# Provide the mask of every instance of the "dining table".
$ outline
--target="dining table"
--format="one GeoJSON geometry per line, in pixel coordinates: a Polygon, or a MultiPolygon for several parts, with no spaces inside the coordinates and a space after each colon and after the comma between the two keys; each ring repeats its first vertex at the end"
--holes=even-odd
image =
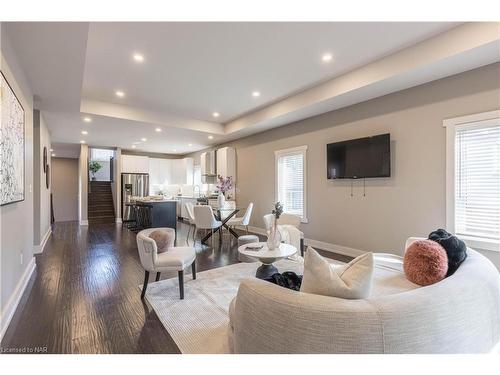
{"type": "MultiPolygon", "coordinates": [[[[217,207],[213,208],[214,217],[218,220],[222,222],[222,225],[212,231],[209,231],[207,235],[202,238],[201,242],[204,243],[213,235],[224,228],[227,229],[230,234],[236,238],[238,238],[238,234],[231,228],[226,224],[230,219],[238,213],[242,209],[239,207],[223,207],[221,208],[217,207]]],[[[221,241],[222,236],[219,240],[221,241]]]]}

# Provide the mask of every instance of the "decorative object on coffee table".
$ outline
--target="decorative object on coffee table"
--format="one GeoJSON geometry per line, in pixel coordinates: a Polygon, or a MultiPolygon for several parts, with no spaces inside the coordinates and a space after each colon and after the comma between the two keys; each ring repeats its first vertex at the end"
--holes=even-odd
{"type": "Polygon", "coordinates": [[[277,222],[283,212],[283,207],[280,202],[276,202],[274,208],[272,212],[273,216],[274,216],[272,225],[267,234],[268,236],[267,245],[270,250],[273,250],[279,246],[281,242],[281,235],[279,231],[277,222]]]}
{"type": "Polygon", "coordinates": [[[254,258],[259,260],[262,264],[256,271],[256,277],[262,279],[269,277],[279,270],[272,264],[281,259],[287,258],[297,253],[297,248],[291,245],[282,243],[276,248],[272,250],[270,250],[265,242],[257,242],[243,245],[238,248],[238,252],[243,255],[254,258]]]}

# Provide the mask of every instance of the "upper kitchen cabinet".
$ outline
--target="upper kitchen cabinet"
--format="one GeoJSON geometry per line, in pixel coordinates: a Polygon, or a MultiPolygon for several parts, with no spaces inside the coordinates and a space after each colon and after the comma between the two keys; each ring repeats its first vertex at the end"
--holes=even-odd
{"type": "Polygon", "coordinates": [[[172,165],[172,184],[183,185],[193,185],[194,165],[194,158],[185,158],[183,159],[172,159],[173,164],[172,165]]]}
{"type": "Polygon", "coordinates": [[[217,161],[216,164],[217,175],[220,175],[224,177],[232,176],[234,181],[236,181],[236,160],[235,149],[231,147],[226,147],[217,149],[216,156],[217,161]]]}
{"type": "Polygon", "coordinates": [[[122,167],[122,173],[149,173],[149,159],[147,156],[125,155],[121,155],[122,167]]]}

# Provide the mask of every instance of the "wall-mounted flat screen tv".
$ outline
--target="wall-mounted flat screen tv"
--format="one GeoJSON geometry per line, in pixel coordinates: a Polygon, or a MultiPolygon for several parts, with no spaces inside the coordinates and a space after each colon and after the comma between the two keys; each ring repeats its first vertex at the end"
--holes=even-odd
{"type": "Polygon", "coordinates": [[[390,177],[391,173],[390,162],[390,134],[383,134],[374,136],[327,144],[327,175],[328,179],[350,179],[365,178],[390,177]]]}

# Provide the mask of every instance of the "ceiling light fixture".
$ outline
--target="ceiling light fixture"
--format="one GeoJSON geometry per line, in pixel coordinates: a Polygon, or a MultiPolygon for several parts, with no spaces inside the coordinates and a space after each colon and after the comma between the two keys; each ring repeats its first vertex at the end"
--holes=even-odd
{"type": "Polygon", "coordinates": [[[123,98],[125,95],[125,93],[123,91],[119,90],[115,91],[116,96],[121,97],[119,98],[123,98]]]}
{"type": "Polygon", "coordinates": [[[253,97],[260,97],[260,95],[261,95],[259,91],[253,91],[252,94],[253,97]]]}
{"type": "Polygon", "coordinates": [[[80,143],[83,144],[86,142],[84,140],[80,140],[80,143]]]}
{"type": "Polygon", "coordinates": [[[216,118],[220,116],[221,115],[217,112],[213,112],[212,116],[216,118]]]}
{"type": "Polygon", "coordinates": [[[143,142],[146,142],[147,140],[147,138],[141,138],[142,143],[143,142]]]}
{"type": "Polygon", "coordinates": [[[83,120],[84,122],[88,123],[92,122],[92,119],[89,117],[84,117],[83,120]]]}
{"type": "Polygon", "coordinates": [[[54,157],[57,155],[54,153],[52,153],[51,156],[54,157]]]}
{"type": "Polygon", "coordinates": [[[210,136],[209,134],[208,139],[213,139],[214,138],[211,134],[210,136]]]}
{"type": "Polygon", "coordinates": [[[144,57],[143,55],[138,53],[134,53],[133,55],[133,59],[137,62],[142,63],[144,61],[144,57]]]}
{"type": "Polygon", "coordinates": [[[52,152],[54,151],[51,147],[49,151],[52,152]]]}
{"type": "Polygon", "coordinates": [[[160,128],[156,128],[155,131],[158,132],[162,132],[162,129],[160,128]]]}
{"type": "Polygon", "coordinates": [[[193,145],[190,143],[187,145],[190,147],[193,145]]]}
{"type": "Polygon", "coordinates": [[[85,130],[84,130],[80,132],[82,133],[80,134],[86,135],[89,133],[85,130]]]}
{"type": "Polygon", "coordinates": [[[174,149],[173,148],[173,152],[176,152],[178,150],[174,149]]]}
{"type": "Polygon", "coordinates": [[[330,62],[333,58],[332,54],[330,53],[325,53],[324,55],[323,53],[322,60],[324,62],[330,62]]]}
{"type": "Polygon", "coordinates": [[[136,145],[132,145],[132,148],[136,148],[136,145]]]}

